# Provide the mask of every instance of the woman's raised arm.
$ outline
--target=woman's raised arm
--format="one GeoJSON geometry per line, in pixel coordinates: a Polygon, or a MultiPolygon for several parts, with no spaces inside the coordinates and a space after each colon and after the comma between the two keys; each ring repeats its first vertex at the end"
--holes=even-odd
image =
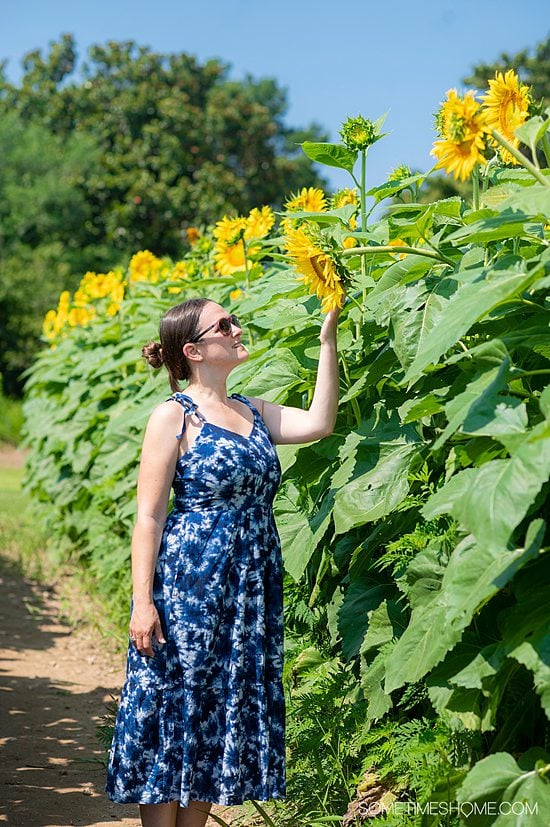
{"type": "Polygon", "coordinates": [[[338,358],[336,341],[337,325],[340,309],[335,309],[328,312],[321,327],[320,336],[321,347],[315,388],[311,404],[308,410],[273,403],[253,397],[248,397],[253,404],[263,411],[263,419],[275,444],[304,443],[311,442],[329,435],[333,432],[337,413],[339,394],[338,358]]]}

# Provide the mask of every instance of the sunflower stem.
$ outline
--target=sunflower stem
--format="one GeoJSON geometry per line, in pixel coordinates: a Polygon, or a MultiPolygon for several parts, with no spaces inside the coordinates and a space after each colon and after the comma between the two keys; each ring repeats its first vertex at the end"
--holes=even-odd
{"type": "MultiPolygon", "coordinates": [[[[342,352],[339,354],[342,365],[346,379],[348,391],[350,389],[352,384],[349,372],[349,369],[346,358],[342,352]]],[[[357,427],[360,427],[362,419],[361,418],[361,413],[356,398],[349,400],[357,423],[357,427]]]]}
{"type": "Polygon", "coordinates": [[[480,191],[479,170],[479,166],[477,163],[474,168],[472,176],[473,194],[473,210],[478,212],[480,204],[480,191]]]}
{"type": "Polygon", "coordinates": [[[362,230],[365,233],[367,228],[366,217],[366,151],[364,148],[361,152],[361,177],[360,192],[361,208],[362,230]]]}
{"type": "Polygon", "coordinates": [[[361,312],[362,314],[364,310],[364,306],[359,303],[355,297],[350,294],[347,294],[347,298],[348,298],[358,307],[361,312]]]}
{"type": "Polygon", "coordinates": [[[543,185],[550,188],[550,181],[539,171],[535,165],[528,160],[526,156],[515,147],[503,136],[495,130],[492,130],[492,137],[502,146],[526,169],[543,185]]]}
{"type": "Polygon", "coordinates": [[[395,254],[410,253],[427,257],[454,266],[454,262],[449,258],[440,252],[432,252],[404,245],[398,247],[386,245],[373,245],[366,247],[356,247],[340,251],[340,256],[374,254],[386,252],[395,254]]]}
{"type": "MultiPolygon", "coordinates": [[[[361,222],[362,232],[365,233],[367,228],[366,201],[366,149],[361,149],[361,178],[360,191],[361,213],[361,222]]],[[[361,258],[361,271],[363,287],[362,293],[363,307],[366,302],[366,260],[363,255],[361,258]]],[[[362,320],[364,315],[364,309],[362,312],[362,320]]]]}
{"type": "Polygon", "coordinates": [[[246,280],[246,284],[247,290],[250,286],[249,273],[249,268],[247,254],[247,245],[243,236],[241,240],[243,246],[244,256],[245,276],[246,280]]]}

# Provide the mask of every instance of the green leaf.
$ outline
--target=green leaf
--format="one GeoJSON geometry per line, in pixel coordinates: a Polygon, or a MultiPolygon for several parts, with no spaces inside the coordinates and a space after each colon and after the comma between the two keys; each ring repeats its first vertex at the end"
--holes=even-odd
{"type": "MultiPolygon", "coordinates": [[[[541,704],[550,720],[550,635],[548,631],[548,612],[547,608],[548,586],[548,559],[542,558],[541,566],[525,569],[522,573],[514,592],[517,604],[502,615],[500,625],[503,639],[496,650],[496,654],[513,658],[533,673],[535,688],[541,699],[541,704]]],[[[539,531],[539,543],[544,538],[545,522],[537,519],[530,528],[531,533],[539,531]]]]}
{"type": "Polygon", "coordinates": [[[293,386],[302,382],[302,367],[290,349],[278,348],[270,354],[267,361],[256,369],[256,371],[245,384],[242,390],[242,394],[265,398],[266,400],[275,402],[285,397],[289,387],[293,386]]]}
{"type": "Polygon", "coordinates": [[[383,652],[379,653],[373,661],[367,665],[362,664],[361,677],[361,685],[368,700],[367,720],[372,721],[379,720],[392,708],[393,704],[390,694],[384,690],[385,660],[388,649],[391,649],[391,645],[388,645],[383,652]]]}
{"type": "Polygon", "coordinates": [[[304,153],[313,161],[334,167],[340,168],[352,173],[357,159],[357,152],[348,149],[341,144],[314,142],[306,141],[301,144],[304,153]]]}
{"type": "Polygon", "coordinates": [[[375,316],[381,324],[387,313],[390,321],[390,342],[402,366],[406,371],[414,362],[425,331],[435,326],[451,296],[454,286],[449,280],[443,280],[429,286],[422,280],[409,285],[400,285],[399,288],[385,293],[375,316]]]}
{"type": "Polygon", "coordinates": [[[374,197],[377,204],[385,198],[390,197],[404,189],[418,183],[419,187],[426,177],[426,172],[420,174],[416,174],[397,180],[388,181],[383,184],[373,188],[367,191],[367,195],[374,197]]]}
{"type": "Polygon", "coordinates": [[[358,653],[366,631],[369,625],[369,618],[371,614],[388,596],[388,585],[375,583],[371,581],[358,580],[352,582],[346,592],[338,616],[338,627],[342,640],[342,651],[344,658],[348,660],[358,653]]]}
{"type": "Polygon", "coordinates": [[[296,504],[299,500],[300,494],[294,483],[289,481],[283,492],[278,494],[275,505],[275,513],[278,531],[281,539],[285,569],[297,581],[301,578],[310,559],[318,543],[322,537],[330,521],[332,502],[328,497],[324,504],[324,508],[312,519],[296,504]]]}
{"type": "Polygon", "coordinates": [[[507,210],[507,209],[520,211],[529,216],[540,216],[546,219],[550,218],[550,187],[546,187],[540,184],[536,184],[528,188],[523,187],[512,195],[500,205],[500,209],[507,210]]]}
{"type": "Polygon", "coordinates": [[[536,150],[537,146],[550,126],[550,119],[544,119],[537,115],[528,120],[515,130],[515,135],[520,141],[531,149],[532,154],[536,154],[536,150]]]}
{"type": "Polygon", "coordinates": [[[463,639],[447,656],[444,661],[431,672],[426,681],[430,700],[439,714],[448,722],[451,727],[460,729],[464,727],[474,731],[487,731],[493,729],[499,704],[509,679],[514,670],[514,663],[507,661],[504,669],[501,669],[504,659],[500,660],[495,669],[489,646],[483,652],[487,660],[480,654],[472,659],[472,653],[475,649],[475,636],[466,634],[463,639]]]}
{"type": "MultiPolygon", "coordinates": [[[[428,365],[437,363],[440,357],[466,333],[475,322],[481,319],[501,303],[520,293],[536,278],[537,272],[524,273],[523,266],[506,267],[507,262],[503,260],[491,270],[485,269],[458,273],[455,277],[455,291],[445,290],[442,284],[438,290],[439,300],[430,315],[422,314],[417,341],[416,355],[402,382],[414,383],[428,365]]],[[[449,277],[449,283],[454,279],[449,277]]]]}
{"type": "Polygon", "coordinates": [[[540,438],[545,432],[546,423],[540,423],[517,445],[511,458],[489,461],[476,469],[467,469],[457,474],[428,500],[421,513],[429,520],[440,514],[450,513],[474,536],[482,547],[502,552],[507,548],[512,532],[525,516],[531,504],[550,474],[550,437],[540,438]],[[478,496],[483,491],[483,497],[478,496]]]}
{"type": "Polygon", "coordinates": [[[484,243],[524,235],[526,231],[525,224],[533,220],[529,211],[527,214],[515,209],[504,209],[498,214],[478,220],[450,234],[445,240],[454,244],[475,243],[484,243]]]}
{"type": "Polygon", "coordinates": [[[380,605],[369,612],[367,629],[360,647],[361,655],[369,657],[387,643],[400,636],[406,625],[407,621],[401,601],[387,598],[380,605]]]}
{"type": "Polygon", "coordinates": [[[353,527],[378,519],[391,511],[403,500],[409,489],[408,471],[418,449],[419,437],[411,426],[401,426],[395,414],[391,420],[381,420],[377,422],[375,418],[363,422],[360,428],[351,432],[340,450],[341,466],[332,478],[332,486],[336,491],[334,501],[334,520],[336,533],[341,534],[353,527]]]}
{"type": "Polygon", "coordinates": [[[546,777],[536,768],[537,762],[542,761],[545,767],[549,767],[550,759],[542,750],[534,749],[526,753],[516,762],[510,754],[501,752],[489,756],[479,761],[470,771],[458,791],[457,797],[461,810],[461,817],[464,824],[473,827],[505,827],[513,822],[514,827],[546,827],[550,822],[550,786],[546,777]]]}
{"type": "Polygon", "coordinates": [[[470,382],[464,390],[445,405],[445,410],[449,423],[432,448],[436,451],[461,426],[463,433],[493,436],[504,434],[524,432],[528,422],[525,404],[515,397],[504,396],[500,393],[507,385],[509,377],[510,361],[507,356],[499,367],[483,372],[470,382]]]}

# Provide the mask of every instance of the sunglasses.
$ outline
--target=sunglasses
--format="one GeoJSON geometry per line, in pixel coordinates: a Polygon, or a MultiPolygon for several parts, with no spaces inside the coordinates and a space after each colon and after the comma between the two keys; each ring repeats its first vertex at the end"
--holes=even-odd
{"type": "Polygon", "coordinates": [[[240,327],[239,319],[233,314],[228,317],[223,317],[215,323],[207,328],[199,334],[188,341],[192,342],[196,342],[208,332],[214,328],[218,330],[225,336],[231,335],[232,331],[232,326],[240,327]]]}

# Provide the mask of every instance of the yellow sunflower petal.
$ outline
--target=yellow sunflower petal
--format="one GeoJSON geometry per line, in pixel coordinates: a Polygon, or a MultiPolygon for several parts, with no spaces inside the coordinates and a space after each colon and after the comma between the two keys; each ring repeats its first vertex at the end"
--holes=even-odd
{"type": "MultiPolygon", "coordinates": [[[[515,147],[519,147],[520,141],[515,136],[515,131],[526,122],[529,115],[529,88],[525,85],[520,83],[518,76],[512,69],[504,73],[496,71],[495,78],[489,80],[489,91],[483,97],[488,125],[502,135],[515,147]]],[[[518,164],[517,160],[506,149],[499,147],[500,154],[504,163],[518,164]]]]}

